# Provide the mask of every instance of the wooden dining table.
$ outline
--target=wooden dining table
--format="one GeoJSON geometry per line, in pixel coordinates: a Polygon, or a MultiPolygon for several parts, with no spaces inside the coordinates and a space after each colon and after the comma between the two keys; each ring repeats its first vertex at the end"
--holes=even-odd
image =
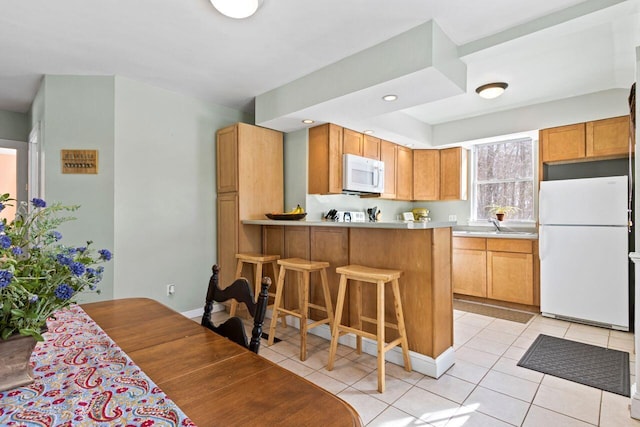
{"type": "Polygon", "coordinates": [[[359,415],[347,402],[301,377],[205,328],[155,300],[144,298],[128,298],[85,304],[80,306],[115,342],[178,406],[198,426],[249,426],[268,425],[291,426],[362,426],[359,415]]]}

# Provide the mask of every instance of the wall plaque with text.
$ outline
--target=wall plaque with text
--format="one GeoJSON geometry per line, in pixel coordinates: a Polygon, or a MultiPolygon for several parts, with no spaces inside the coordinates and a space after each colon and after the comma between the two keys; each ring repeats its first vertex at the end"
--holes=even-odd
{"type": "Polygon", "coordinates": [[[62,174],[98,174],[98,150],[85,150],[63,149],[61,152],[62,174]]]}

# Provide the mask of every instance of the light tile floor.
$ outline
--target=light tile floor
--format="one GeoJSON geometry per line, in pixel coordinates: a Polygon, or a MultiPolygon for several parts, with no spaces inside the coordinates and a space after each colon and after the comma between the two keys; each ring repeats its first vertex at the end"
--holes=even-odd
{"type": "MultiPolygon", "coordinates": [[[[339,346],[334,371],[326,371],[329,348],[329,341],[313,335],[308,335],[308,358],[303,363],[299,359],[299,331],[292,327],[284,329],[278,324],[277,335],[282,341],[269,347],[263,339],[260,355],[303,377],[347,401],[357,410],[365,426],[431,426],[444,427],[509,426],[544,427],[567,426],[598,426],[607,427],[640,426],[640,422],[629,418],[629,398],[624,397],[519,367],[516,363],[540,333],[630,352],[631,385],[635,382],[635,356],[633,352],[633,334],[615,331],[536,316],[526,324],[518,323],[455,310],[454,331],[455,365],[437,380],[415,372],[408,373],[400,366],[386,362],[386,389],[384,393],[377,393],[376,358],[366,354],[358,355],[351,347],[339,346]]],[[[227,313],[216,313],[215,323],[227,313]]],[[[268,331],[268,320],[264,330],[268,331]]]]}

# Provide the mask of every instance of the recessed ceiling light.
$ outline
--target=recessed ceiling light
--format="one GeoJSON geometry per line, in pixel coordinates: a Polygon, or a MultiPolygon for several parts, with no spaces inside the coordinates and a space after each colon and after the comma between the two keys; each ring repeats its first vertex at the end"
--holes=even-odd
{"type": "Polygon", "coordinates": [[[504,82],[494,82],[496,83],[491,83],[480,86],[476,89],[476,91],[480,97],[487,99],[492,99],[497,97],[501,95],[505,91],[508,86],[508,84],[504,82]]]}
{"type": "Polygon", "coordinates": [[[386,101],[394,101],[398,99],[398,96],[396,95],[390,94],[382,97],[383,100],[386,101]]]}
{"type": "Polygon", "coordinates": [[[315,121],[311,119],[306,119],[302,120],[302,123],[307,124],[311,124],[315,123],[315,121]]]}
{"type": "Polygon", "coordinates": [[[236,19],[241,19],[249,17],[256,12],[262,0],[210,0],[213,6],[221,13],[226,16],[236,19]]]}
{"type": "Polygon", "coordinates": [[[374,131],[372,130],[364,130],[363,133],[369,135],[374,133],[374,131]]]}

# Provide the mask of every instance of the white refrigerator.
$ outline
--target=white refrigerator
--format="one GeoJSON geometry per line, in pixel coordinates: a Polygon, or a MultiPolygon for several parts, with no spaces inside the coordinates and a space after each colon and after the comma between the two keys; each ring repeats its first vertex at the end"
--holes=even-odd
{"type": "Polygon", "coordinates": [[[629,330],[628,188],[628,176],[547,181],[540,182],[539,206],[540,308],[543,316],[567,319],[625,331],[629,330]]]}

